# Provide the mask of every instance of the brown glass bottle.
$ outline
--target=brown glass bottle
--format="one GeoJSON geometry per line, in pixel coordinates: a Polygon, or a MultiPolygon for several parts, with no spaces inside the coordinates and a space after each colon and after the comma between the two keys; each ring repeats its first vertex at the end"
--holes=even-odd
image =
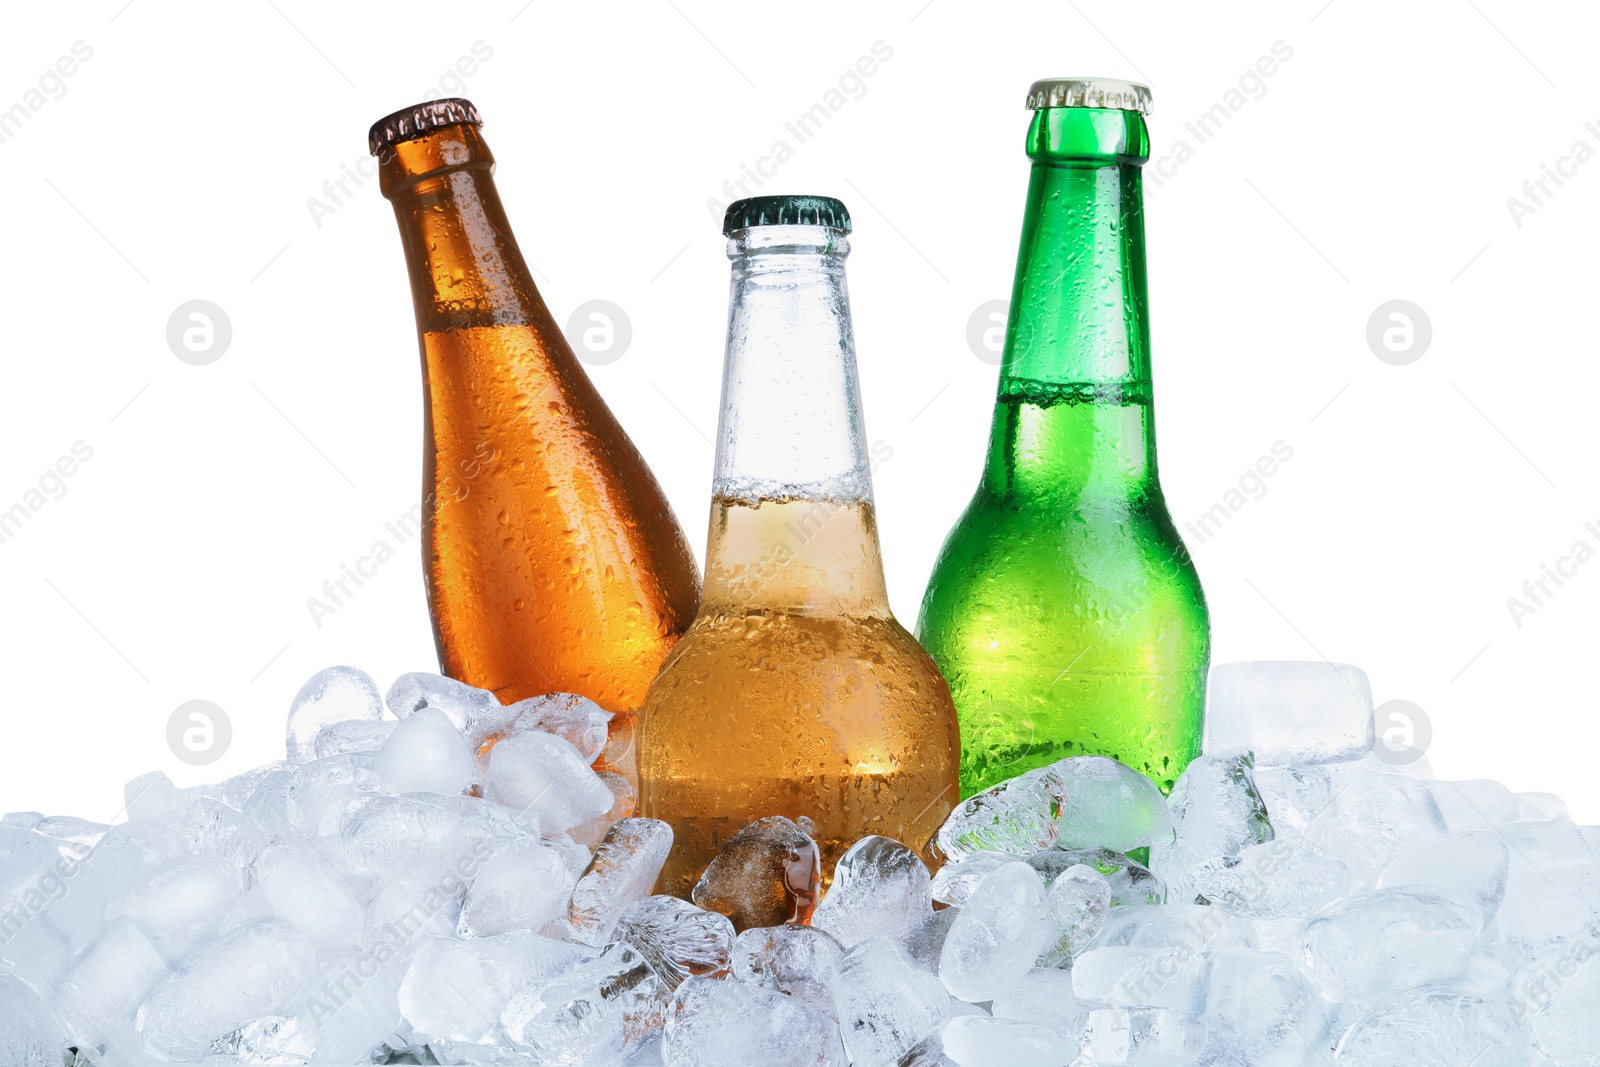
{"type": "Polygon", "coordinates": [[[425,431],[422,531],[428,596],[441,668],[450,676],[492,691],[505,703],[553,691],[578,693],[617,713],[637,709],[661,662],[696,615],[700,579],[688,543],[658,484],[585,373],[536,289],[505,216],[492,176],[495,162],[479,131],[481,120],[469,101],[434,101],[395,113],[374,125],[368,143],[380,162],[380,189],[393,204],[408,264],[423,359],[425,431]]]}

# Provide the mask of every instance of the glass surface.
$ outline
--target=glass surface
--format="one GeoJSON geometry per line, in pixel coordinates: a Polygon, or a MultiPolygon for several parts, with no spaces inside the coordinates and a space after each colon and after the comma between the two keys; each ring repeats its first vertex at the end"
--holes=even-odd
{"type": "Polygon", "coordinates": [[[493,692],[505,703],[554,691],[578,693],[619,714],[636,710],[661,662],[691,621],[698,602],[699,576],[688,543],[655,478],[584,372],[537,292],[504,214],[492,178],[493,160],[476,127],[456,124],[394,146],[379,170],[384,193],[393,203],[409,268],[422,348],[426,407],[423,499],[414,516],[422,529],[429,603],[443,672],[493,692]]]}
{"type": "Polygon", "coordinates": [[[640,813],[672,823],[677,839],[662,880],[663,891],[686,897],[720,846],[751,821],[771,815],[810,820],[828,879],[840,854],[864,834],[884,834],[922,851],[955,803],[958,748],[955,714],[944,682],[928,655],[891,615],[886,594],[870,482],[843,268],[848,245],[843,232],[821,226],[775,226],[736,231],[730,241],[733,275],[722,413],[708,545],[705,594],[696,620],[663,666],[640,713],[640,813]]]}
{"type": "Polygon", "coordinates": [[[976,494],[944,543],[924,596],[917,632],[948,680],[961,722],[964,795],[1065,756],[1108,755],[1148,775],[1166,792],[1200,747],[1210,626],[1198,575],[1168,513],[1158,482],[1152,402],[1140,167],[1149,154],[1144,119],[1134,111],[1052,107],[1035,112],[1026,143],[1033,162],[997,397],[984,473],[976,494]]]}

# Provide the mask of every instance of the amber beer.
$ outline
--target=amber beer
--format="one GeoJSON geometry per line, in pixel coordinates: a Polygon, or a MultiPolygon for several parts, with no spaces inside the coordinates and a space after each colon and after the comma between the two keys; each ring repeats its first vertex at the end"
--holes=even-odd
{"type": "Polygon", "coordinates": [[[935,663],[891,614],[882,569],[844,276],[850,222],[843,203],[826,197],[763,197],[734,203],[725,220],[733,282],[703,603],[693,625],[666,661],[639,716],[640,811],[673,825],[676,846],[663,874],[663,891],[686,896],[720,847],[747,825],[767,815],[809,820],[828,877],[842,852],[865,834],[882,834],[922,850],[958,799],[956,713],[935,663]]]}
{"type": "Polygon", "coordinates": [[[508,224],[492,176],[495,162],[480,133],[481,118],[468,100],[446,99],[400,110],[372,126],[368,145],[379,158],[381,190],[393,204],[406,256],[421,344],[425,390],[424,554],[428,597],[442,670],[453,677],[492,691],[505,703],[553,691],[577,692],[618,713],[637,709],[657,668],[696,614],[700,580],[690,548],[657,482],[580,365],[537,291],[508,224]]]}

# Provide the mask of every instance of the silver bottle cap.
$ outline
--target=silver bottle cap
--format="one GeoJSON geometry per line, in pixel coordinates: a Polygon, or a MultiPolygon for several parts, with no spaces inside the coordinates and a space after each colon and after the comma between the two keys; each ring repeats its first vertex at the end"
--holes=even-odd
{"type": "Polygon", "coordinates": [[[1062,107],[1099,108],[1132,111],[1147,115],[1152,112],[1152,94],[1147,86],[1122,80],[1105,78],[1050,78],[1036,81],[1029,90],[1026,106],[1031,110],[1062,107]]]}

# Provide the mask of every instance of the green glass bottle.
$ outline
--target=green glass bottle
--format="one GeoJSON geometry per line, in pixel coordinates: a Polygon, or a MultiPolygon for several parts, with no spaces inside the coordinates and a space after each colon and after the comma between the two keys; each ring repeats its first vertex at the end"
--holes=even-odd
{"type": "Polygon", "coordinates": [[[1148,156],[1148,89],[1124,82],[1054,78],[1032,86],[1027,151],[1033,163],[986,464],[977,493],[943,545],[923,600],[917,634],[950,683],[962,734],[961,778],[964,795],[1069,755],[1108,755],[1146,774],[1166,792],[1200,749],[1209,640],[1208,614],[1196,569],[1169,515],[1158,481],[1152,409],[1141,169],[1148,156]]]}

